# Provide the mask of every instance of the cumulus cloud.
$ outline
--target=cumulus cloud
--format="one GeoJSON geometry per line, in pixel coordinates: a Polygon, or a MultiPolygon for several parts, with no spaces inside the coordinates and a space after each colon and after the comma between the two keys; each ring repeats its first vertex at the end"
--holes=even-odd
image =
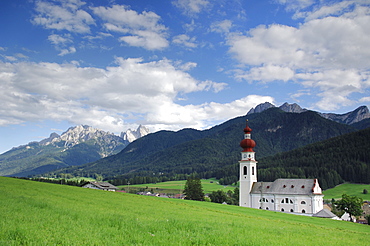
{"type": "MultiPolygon", "coordinates": [[[[241,67],[237,70],[236,77],[248,81],[272,82],[276,80],[291,81],[299,83],[306,88],[319,89],[317,95],[321,98],[316,105],[319,109],[330,110],[336,109],[340,106],[347,106],[352,103],[351,94],[356,93],[362,93],[369,88],[370,50],[370,30],[367,25],[370,21],[370,8],[353,2],[346,2],[339,4],[327,5],[310,12],[305,12],[305,21],[296,27],[274,24],[267,26],[262,25],[250,30],[246,34],[232,33],[227,38],[230,52],[236,60],[240,62],[241,67]],[[349,3],[353,5],[348,8],[349,3]]],[[[310,3],[305,1],[298,1],[298,3],[310,3]]]]}
{"type": "Polygon", "coordinates": [[[95,24],[93,19],[90,14],[85,11],[79,8],[86,3],[79,0],[55,0],[53,1],[36,1],[35,5],[36,5],[35,9],[36,13],[32,21],[35,25],[40,25],[47,29],[61,30],[65,30],[76,33],[88,33],[91,31],[89,26],[95,24]]]}
{"type": "Polygon", "coordinates": [[[150,11],[144,11],[140,13],[130,9],[126,6],[122,5],[114,5],[111,7],[103,7],[103,6],[91,8],[94,14],[100,17],[105,23],[104,25],[107,30],[120,33],[127,34],[119,39],[131,46],[142,47],[149,50],[153,50],[166,48],[168,45],[166,27],[162,24],[160,24],[161,17],[155,13],[150,11]]]}
{"type": "Polygon", "coordinates": [[[141,59],[126,59],[118,57],[115,61],[116,65],[104,68],[81,67],[74,63],[68,64],[19,62],[21,63],[10,63],[0,62],[0,96],[4,105],[0,110],[1,125],[16,124],[31,120],[66,120],[74,124],[88,124],[115,132],[122,130],[129,120],[137,120],[157,130],[164,126],[168,129],[177,129],[188,127],[204,128],[210,126],[211,122],[222,120],[244,114],[252,107],[261,102],[274,100],[270,97],[252,95],[229,103],[223,104],[213,102],[197,105],[181,105],[177,103],[180,95],[205,91],[216,93],[224,89],[227,84],[210,81],[199,81],[195,79],[182,68],[190,69],[195,64],[182,64],[165,59],[151,62],[145,62],[141,59]]]}

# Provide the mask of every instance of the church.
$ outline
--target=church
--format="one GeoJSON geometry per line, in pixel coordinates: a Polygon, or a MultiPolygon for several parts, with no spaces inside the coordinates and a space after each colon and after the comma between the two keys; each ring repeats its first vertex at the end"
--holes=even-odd
{"type": "Polygon", "coordinates": [[[272,182],[257,182],[257,163],[253,149],[256,145],[255,141],[251,139],[251,133],[252,129],[248,126],[248,120],[246,126],[244,129],[244,138],[241,142],[240,145],[243,149],[241,153],[241,160],[239,161],[240,169],[240,183],[239,206],[268,210],[286,212],[298,214],[315,214],[323,209],[323,195],[317,179],[278,179],[272,182]]]}

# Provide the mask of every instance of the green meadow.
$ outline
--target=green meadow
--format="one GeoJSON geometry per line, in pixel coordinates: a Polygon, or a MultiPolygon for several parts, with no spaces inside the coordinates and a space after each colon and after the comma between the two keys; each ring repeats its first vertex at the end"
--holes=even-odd
{"type": "Polygon", "coordinates": [[[0,245],[348,245],[367,245],[370,238],[370,226],[341,221],[293,215],[269,211],[252,209],[206,202],[188,201],[136,195],[117,192],[111,192],[88,189],[77,187],[0,177],[0,245]]]}
{"type": "MultiPolygon", "coordinates": [[[[129,187],[132,188],[137,189],[144,188],[147,190],[151,190],[152,188],[154,192],[161,193],[171,193],[175,194],[178,193],[182,193],[183,190],[186,182],[186,180],[180,180],[178,181],[167,181],[167,182],[143,184],[131,185],[129,187]]],[[[204,193],[210,193],[213,191],[222,190],[226,192],[229,190],[234,190],[236,186],[229,185],[225,186],[218,184],[218,179],[214,179],[210,178],[212,179],[201,179],[201,181],[204,193]]],[[[127,185],[121,185],[123,186],[119,186],[119,188],[123,188],[126,190],[128,189],[127,185]]]]}
{"type": "Polygon", "coordinates": [[[362,198],[365,202],[365,200],[370,201],[370,184],[354,184],[346,183],[337,186],[331,189],[330,189],[323,191],[324,197],[324,199],[328,200],[334,198],[334,199],[338,199],[342,197],[342,194],[347,194],[352,196],[356,196],[362,198]],[[364,189],[368,190],[368,194],[363,194],[364,189]]]}

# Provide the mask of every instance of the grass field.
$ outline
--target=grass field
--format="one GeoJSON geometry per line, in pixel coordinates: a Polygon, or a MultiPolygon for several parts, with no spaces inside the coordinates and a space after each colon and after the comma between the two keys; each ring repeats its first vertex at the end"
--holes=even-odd
{"type": "Polygon", "coordinates": [[[0,177],[0,245],[347,245],[367,245],[370,238],[370,226],[334,220],[292,215],[269,211],[252,209],[206,202],[188,201],[135,195],[116,192],[108,192],[77,187],[0,177]]]}
{"type": "MultiPolygon", "coordinates": [[[[153,184],[153,183],[146,184],[130,185],[131,188],[144,188],[148,187],[147,190],[153,189],[154,192],[163,193],[171,193],[175,194],[178,193],[182,193],[183,190],[186,182],[186,180],[182,180],[178,181],[170,181],[153,184]]],[[[230,186],[232,185],[225,186],[218,184],[218,180],[214,179],[201,179],[201,181],[204,193],[210,193],[213,191],[222,190],[226,192],[229,190],[234,190],[236,186],[230,186]]],[[[124,188],[126,191],[128,187],[127,185],[125,186],[119,186],[119,188],[124,188]]]]}
{"type": "Polygon", "coordinates": [[[364,200],[370,201],[370,184],[353,184],[345,183],[347,184],[342,184],[337,186],[334,188],[323,191],[324,197],[324,199],[328,200],[333,198],[337,199],[341,198],[342,194],[347,194],[352,196],[356,196],[361,198],[364,200]],[[368,190],[369,194],[363,194],[364,189],[368,190]]]}

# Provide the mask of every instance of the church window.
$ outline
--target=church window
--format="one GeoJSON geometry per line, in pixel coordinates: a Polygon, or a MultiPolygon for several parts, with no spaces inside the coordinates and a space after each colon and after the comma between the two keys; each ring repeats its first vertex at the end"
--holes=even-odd
{"type": "Polygon", "coordinates": [[[291,185],[291,188],[294,188],[294,185],[291,185]]]}
{"type": "Polygon", "coordinates": [[[252,167],[252,175],[254,175],[254,167],[252,167]]]}
{"type": "Polygon", "coordinates": [[[289,203],[289,199],[287,198],[285,198],[285,203],[289,203]]]}
{"type": "Polygon", "coordinates": [[[266,207],[266,210],[269,210],[269,207],[266,207]]]}
{"type": "Polygon", "coordinates": [[[290,200],[290,203],[293,204],[293,202],[294,201],[290,200]]]}
{"type": "Polygon", "coordinates": [[[286,185],[283,185],[283,188],[286,188],[286,185]]]}
{"type": "Polygon", "coordinates": [[[244,166],[243,169],[243,175],[247,175],[247,166],[244,166]]]}
{"type": "Polygon", "coordinates": [[[281,208],[281,211],[284,212],[284,208],[281,208]]]}
{"type": "Polygon", "coordinates": [[[303,184],[301,188],[305,188],[305,186],[303,184]]]}
{"type": "Polygon", "coordinates": [[[269,186],[265,187],[268,189],[271,187],[269,186]]]}
{"type": "Polygon", "coordinates": [[[283,203],[284,203],[284,199],[280,202],[283,203]]]}
{"type": "Polygon", "coordinates": [[[251,155],[251,154],[249,154],[248,156],[250,159],[251,155]]]}
{"type": "Polygon", "coordinates": [[[274,200],[272,198],[271,203],[274,203],[274,200]]]}
{"type": "Polygon", "coordinates": [[[294,210],[292,209],[290,209],[290,212],[294,212],[294,210]]]}
{"type": "Polygon", "coordinates": [[[306,212],[303,208],[302,213],[306,213],[306,212]]]}
{"type": "Polygon", "coordinates": [[[305,201],[301,201],[301,204],[306,204],[306,202],[305,201]]]}
{"type": "Polygon", "coordinates": [[[268,202],[268,199],[264,198],[262,198],[258,201],[261,202],[268,202]]]}

